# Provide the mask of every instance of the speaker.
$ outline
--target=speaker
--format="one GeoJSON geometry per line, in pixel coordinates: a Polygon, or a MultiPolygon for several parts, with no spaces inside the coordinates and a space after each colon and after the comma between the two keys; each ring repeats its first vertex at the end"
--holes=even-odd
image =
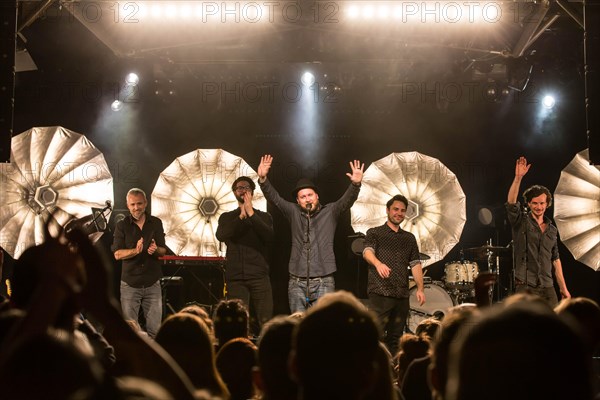
{"type": "Polygon", "coordinates": [[[17,0],[3,0],[0,4],[0,57],[2,61],[0,64],[0,86],[1,90],[0,97],[0,162],[10,162],[11,142],[13,131],[14,109],[15,73],[16,34],[17,12],[17,0]]]}
{"type": "Polygon", "coordinates": [[[600,96],[599,92],[600,88],[600,54],[597,50],[600,45],[600,2],[597,0],[591,1],[587,0],[584,4],[583,8],[584,12],[584,31],[585,95],[586,124],[589,152],[589,160],[592,165],[600,165],[600,96]]]}
{"type": "Polygon", "coordinates": [[[161,278],[160,283],[161,283],[163,307],[163,315],[165,316],[176,313],[183,308],[185,304],[184,281],[183,277],[179,276],[170,276],[161,278]]]}
{"type": "Polygon", "coordinates": [[[108,223],[108,229],[112,232],[114,232],[115,227],[118,222],[124,219],[128,216],[130,215],[130,213],[128,209],[113,209],[110,216],[108,223]]]}

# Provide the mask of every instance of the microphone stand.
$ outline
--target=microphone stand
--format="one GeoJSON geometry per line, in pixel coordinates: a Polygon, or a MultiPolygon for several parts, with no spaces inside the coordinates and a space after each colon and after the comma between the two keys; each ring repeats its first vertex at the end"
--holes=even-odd
{"type": "Polygon", "coordinates": [[[98,224],[98,218],[101,216],[104,221],[106,227],[108,227],[108,222],[104,213],[107,210],[112,210],[112,206],[108,203],[102,210],[95,215],[91,222],[93,223],[95,227],[98,232],[102,232],[107,229],[101,229],[99,225],[98,224]]]}
{"type": "Polygon", "coordinates": [[[525,246],[525,252],[523,260],[525,264],[525,284],[528,288],[528,237],[527,233],[528,229],[528,222],[529,224],[528,218],[529,218],[526,205],[523,208],[523,217],[524,219],[523,230],[525,246]]]}
{"type": "Polygon", "coordinates": [[[307,222],[306,239],[305,243],[307,250],[307,257],[306,262],[307,262],[306,285],[306,291],[305,296],[306,304],[306,308],[308,308],[310,303],[309,291],[310,275],[310,256],[311,252],[310,233],[310,225],[311,217],[310,213],[312,206],[311,204],[307,204],[307,222]]]}
{"type": "Polygon", "coordinates": [[[514,242],[512,247],[513,253],[513,277],[512,281],[513,285],[513,294],[516,288],[516,266],[518,262],[523,262],[525,267],[525,279],[524,283],[527,287],[528,285],[528,237],[527,233],[528,215],[527,207],[524,205],[521,212],[522,212],[523,223],[521,225],[520,229],[522,234],[524,238],[524,254],[521,260],[516,259],[517,255],[515,251],[515,247],[516,241],[514,242]]]}

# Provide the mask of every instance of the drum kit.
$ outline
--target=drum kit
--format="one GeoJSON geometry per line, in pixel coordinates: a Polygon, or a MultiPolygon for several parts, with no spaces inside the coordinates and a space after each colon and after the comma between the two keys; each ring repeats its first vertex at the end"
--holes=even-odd
{"type": "MultiPolygon", "coordinates": [[[[465,259],[461,250],[461,261],[449,261],[444,267],[444,276],[442,281],[434,281],[429,277],[424,277],[425,304],[420,305],[416,297],[416,283],[411,279],[409,283],[410,295],[410,308],[407,323],[408,332],[414,332],[418,324],[424,319],[431,318],[442,320],[450,308],[454,306],[473,302],[475,295],[475,280],[479,274],[479,264],[474,261],[465,259]]],[[[495,274],[500,275],[498,258],[501,253],[509,249],[505,247],[492,246],[491,241],[482,246],[465,249],[474,259],[487,259],[487,269],[495,274]]]]}

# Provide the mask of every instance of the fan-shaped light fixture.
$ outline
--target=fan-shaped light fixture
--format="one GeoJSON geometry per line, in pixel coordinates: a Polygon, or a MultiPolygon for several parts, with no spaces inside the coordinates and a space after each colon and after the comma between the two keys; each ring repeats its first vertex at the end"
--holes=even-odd
{"type": "Polygon", "coordinates": [[[103,155],[85,136],[62,127],[42,127],[31,129],[13,137],[11,144],[11,163],[0,165],[0,244],[13,258],[18,259],[24,250],[32,246],[44,242],[44,226],[52,214],[54,219],[49,226],[49,232],[55,236],[69,221],[90,215],[93,208],[103,208],[107,201],[113,202],[113,180],[103,155]]]}
{"type": "Polygon", "coordinates": [[[589,164],[589,153],[587,149],[578,153],[568,165],[562,170],[560,178],[554,194],[554,218],[559,231],[561,240],[577,260],[597,271],[600,270],[600,170],[595,166],[589,164]]]}

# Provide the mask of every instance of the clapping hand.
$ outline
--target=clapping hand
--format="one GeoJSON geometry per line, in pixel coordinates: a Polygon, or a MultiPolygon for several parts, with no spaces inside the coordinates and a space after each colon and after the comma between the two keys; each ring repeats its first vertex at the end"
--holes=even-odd
{"type": "Polygon", "coordinates": [[[140,254],[143,250],[143,237],[139,239],[136,245],[136,250],[137,254],[140,254]]]}
{"type": "Polygon", "coordinates": [[[152,239],[151,242],[150,246],[149,246],[147,251],[149,255],[152,255],[156,251],[158,247],[154,239],[152,239]]]}
{"type": "Polygon", "coordinates": [[[244,200],[243,204],[241,205],[242,211],[247,217],[251,217],[254,213],[252,202],[252,196],[251,192],[247,191],[242,196],[244,200]]]}

